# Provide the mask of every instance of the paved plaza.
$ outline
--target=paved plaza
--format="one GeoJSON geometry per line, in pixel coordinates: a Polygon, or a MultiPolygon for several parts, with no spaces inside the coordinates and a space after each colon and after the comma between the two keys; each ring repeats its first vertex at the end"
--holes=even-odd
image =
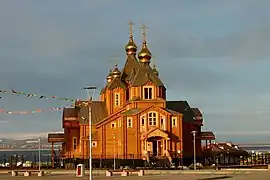
{"type": "MultiPolygon", "coordinates": [[[[232,180],[269,180],[270,178],[270,172],[243,172],[241,173],[229,175],[207,174],[179,174],[157,175],[148,175],[140,177],[134,175],[126,177],[116,176],[110,177],[106,177],[102,175],[99,175],[93,176],[93,180],[109,180],[113,179],[114,180],[165,180],[163,179],[170,180],[217,180],[222,179],[227,180],[225,179],[232,180]]],[[[13,177],[9,174],[0,174],[0,180],[8,179],[10,180],[14,180],[18,179],[22,180],[26,179],[33,180],[45,180],[49,179],[60,180],[71,180],[75,179],[86,180],[90,178],[86,176],[81,178],[78,178],[73,175],[69,174],[68,175],[62,174],[53,174],[47,175],[43,177],[38,177],[34,175],[30,177],[22,177],[24,176],[13,177]]]]}

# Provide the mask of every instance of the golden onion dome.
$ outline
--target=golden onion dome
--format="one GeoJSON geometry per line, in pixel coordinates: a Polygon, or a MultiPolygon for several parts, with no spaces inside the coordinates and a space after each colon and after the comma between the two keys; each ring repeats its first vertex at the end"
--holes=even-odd
{"type": "Polygon", "coordinates": [[[137,48],[137,47],[133,39],[133,36],[130,36],[128,44],[125,46],[126,54],[136,54],[137,48]]]}
{"type": "Polygon", "coordinates": [[[149,63],[152,56],[152,55],[148,48],[147,49],[146,41],[144,41],[142,47],[141,51],[138,53],[138,60],[139,58],[140,62],[145,63],[149,63]]]}
{"type": "Polygon", "coordinates": [[[153,69],[154,75],[155,73],[158,77],[159,73],[158,70],[157,70],[155,65],[154,64],[153,69]]]}
{"type": "Polygon", "coordinates": [[[111,82],[111,81],[113,77],[113,74],[111,69],[107,77],[107,82],[111,82]]]}
{"type": "Polygon", "coordinates": [[[119,78],[121,76],[121,72],[118,68],[116,64],[115,67],[113,71],[112,72],[113,77],[115,78],[119,78]]]}

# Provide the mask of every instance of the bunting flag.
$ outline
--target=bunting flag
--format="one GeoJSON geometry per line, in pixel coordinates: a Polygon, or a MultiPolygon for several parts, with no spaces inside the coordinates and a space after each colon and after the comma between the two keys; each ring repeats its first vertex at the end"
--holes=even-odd
{"type": "MultiPolygon", "coordinates": [[[[13,89],[11,90],[0,90],[0,93],[4,93],[13,94],[25,96],[27,98],[33,97],[41,99],[51,99],[64,100],[66,101],[75,102],[76,100],[65,97],[66,98],[54,96],[50,96],[38,95],[31,93],[17,91],[13,89]]],[[[0,99],[2,98],[1,96],[0,99]]]]}
{"type": "Polygon", "coordinates": [[[42,109],[37,109],[29,111],[8,111],[4,109],[0,109],[0,113],[5,113],[11,115],[27,115],[39,113],[46,112],[51,112],[63,110],[65,108],[69,108],[67,107],[58,107],[58,108],[42,109]]]}

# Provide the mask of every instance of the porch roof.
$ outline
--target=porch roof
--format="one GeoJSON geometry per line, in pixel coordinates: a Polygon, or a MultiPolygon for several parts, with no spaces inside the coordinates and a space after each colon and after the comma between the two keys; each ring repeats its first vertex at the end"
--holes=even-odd
{"type": "Polygon", "coordinates": [[[211,131],[205,131],[200,133],[201,136],[201,140],[215,140],[215,136],[213,132],[211,131]]]}
{"type": "Polygon", "coordinates": [[[64,142],[64,133],[51,133],[49,134],[48,135],[48,141],[49,143],[58,142],[64,142]]]}
{"type": "Polygon", "coordinates": [[[169,139],[169,136],[167,132],[162,130],[158,128],[154,128],[148,131],[143,134],[142,135],[142,139],[146,139],[152,137],[161,137],[167,139],[169,139]]]}

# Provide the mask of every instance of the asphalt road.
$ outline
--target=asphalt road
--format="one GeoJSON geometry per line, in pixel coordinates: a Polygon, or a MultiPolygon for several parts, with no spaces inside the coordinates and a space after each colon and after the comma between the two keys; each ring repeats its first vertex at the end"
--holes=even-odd
{"type": "MultiPolygon", "coordinates": [[[[270,172],[244,172],[246,173],[241,173],[233,175],[210,175],[204,174],[206,175],[198,174],[187,174],[155,175],[148,175],[140,177],[134,175],[126,177],[116,176],[110,177],[106,177],[102,175],[96,176],[93,177],[93,180],[146,180],[165,180],[163,179],[170,180],[217,180],[222,179],[227,180],[225,179],[232,180],[269,180],[270,178],[270,172]]],[[[81,178],[77,178],[73,175],[59,175],[53,174],[41,177],[37,177],[37,175],[33,175],[29,177],[25,177],[21,176],[17,177],[12,177],[11,174],[0,174],[0,180],[9,179],[9,180],[18,179],[22,180],[26,179],[35,180],[44,180],[48,179],[61,180],[75,180],[73,179],[87,180],[90,178],[86,176],[81,178]]]]}

